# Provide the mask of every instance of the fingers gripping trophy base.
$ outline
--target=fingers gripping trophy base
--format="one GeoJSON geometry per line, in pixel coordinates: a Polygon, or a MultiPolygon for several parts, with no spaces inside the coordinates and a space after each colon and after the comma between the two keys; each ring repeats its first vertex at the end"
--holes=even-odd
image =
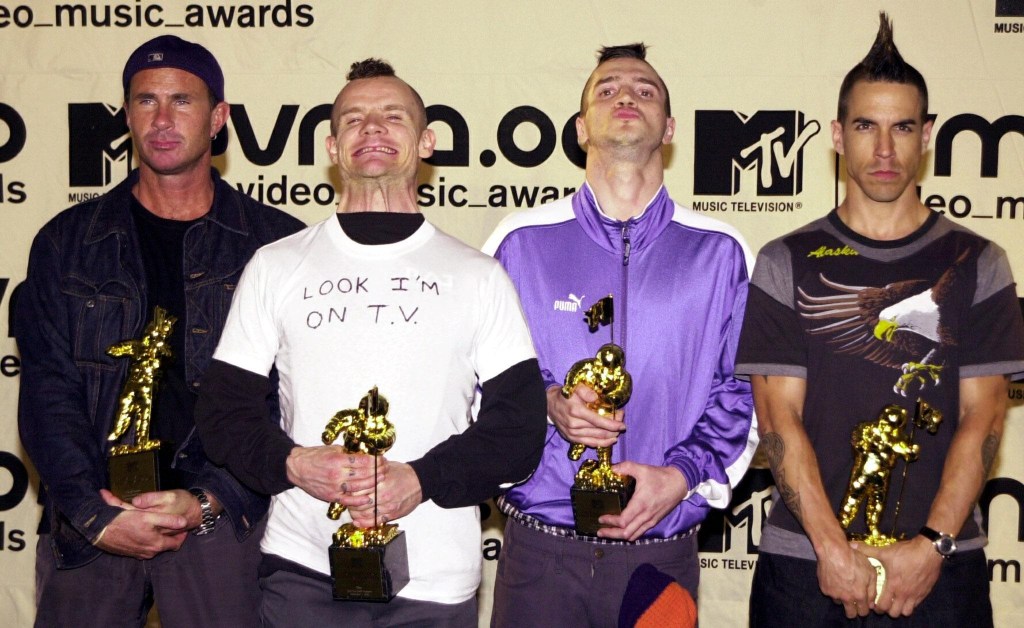
{"type": "Polygon", "coordinates": [[[572,508],[574,514],[576,534],[590,536],[597,536],[598,530],[604,527],[598,520],[602,515],[619,515],[624,510],[635,490],[636,483],[635,478],[628,476],[619,476],[623,480],[621,488],[587,489],[575,487],[570,488],[572,508]]]}

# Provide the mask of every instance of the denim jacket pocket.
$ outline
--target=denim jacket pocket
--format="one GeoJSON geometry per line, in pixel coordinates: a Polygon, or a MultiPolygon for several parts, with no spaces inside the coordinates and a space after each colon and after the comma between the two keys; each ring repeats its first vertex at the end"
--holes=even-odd
{"type": "Polygon", "coordinates": [[[81,366],[90,365],[105,369],[117,369],[114,359],[107,355],[108,347],[129,338],[134,330],[133,309],[134,289],[126,283],[116,280],[107,280],[97,284],[78,276],[72,275],[62,278],[60,288],[66,300],[71,334],[74,340],[73,359],[81,366]]]}

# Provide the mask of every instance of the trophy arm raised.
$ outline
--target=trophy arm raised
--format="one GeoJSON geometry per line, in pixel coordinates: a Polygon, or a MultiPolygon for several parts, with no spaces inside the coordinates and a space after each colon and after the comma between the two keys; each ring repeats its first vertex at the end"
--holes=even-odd
{"type": "Polygon", "coordinates": [[[110,346],[107,350],[107,354],[113,357],[136,356],[139,352],[141,345],[138,340],[127,340],[110,346]]]}
{"type": "Polygon", "coordinates": [[[902,441],[898,441],[893,444],[892,451],[896,454],[902,457],[909,462],[917,461],[920,451],[920,446],[904,440],[902,441]]]}

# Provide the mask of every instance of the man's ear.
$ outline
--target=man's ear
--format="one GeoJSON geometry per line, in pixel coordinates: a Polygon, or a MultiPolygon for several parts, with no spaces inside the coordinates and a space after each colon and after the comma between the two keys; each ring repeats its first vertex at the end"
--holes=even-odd
{"type": "Polygon", "coordinates": [[[844,155],[843,132],[842,124],[837,120],[833,120],[831,123],[832,143],[837,154],[844,155]]]}
{"type": "Polygon", "coordinates": [[[332,135],[325,137],[325,146],[331,162],[332,164],[337,165],[338,163],[338,148],[336,138],[332,135]]]}
{"type": "Polygon", "coordinates": [[[418,154],[421,159],[425,159],[430,157],[433,154],[436,143],[436,135],[432,129],[427,128],[421,133],[418,145],[418,154]]]}

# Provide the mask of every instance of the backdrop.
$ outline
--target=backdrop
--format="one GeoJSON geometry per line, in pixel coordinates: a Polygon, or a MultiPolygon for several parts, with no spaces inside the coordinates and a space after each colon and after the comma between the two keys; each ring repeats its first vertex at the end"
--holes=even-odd
{"type": "MultiPolygon", "coordinates": [[[[334,194],[324,142],[330,105],[351,62],[370,56],[386,57],[423,96],[439,140],[437,153],[423,173],[418,199],[429,219],[477,247],[504,214],[572,193],[582,183],[582,159],[572,123],[598,46],[643,40],[650,45],[649,60],[669,85],[678,130],[669,154],[666,182],[674,199],[732,223],[754,248],[829,211],[843,192],[829,133],[841,77],[864,55],[876,34],[878,8],[891,12],[900,51],[928,77],[935,124],[931,151],[920,173],[924,203],[1006,247],[1018,278],[1024,275],[1024,88],[1024,0],[894,1],[762,0],[642,2],[521,0],[517,2],[296,0],[116,1],[3,0],[0,5],[0,308],[0,614],[10,626],[29,626],[33,616],[33,563],[38,515],[36,480],[16,434],[19,359],[8,321],[12,294],[23,279],[30,241],[43,222],[70,204],[101,194],[123,178],[133,162],[121,104],[120,73],[128,54],[141,42],[165,32],[201,42],[215,52],[225,72],[232,115],[215,161],[225,178],[246,192],[312,223],[333,212],[334,194]]],[[[732,507],[708,521],[702,531],[701,624],[707,628],[744,625],[748,588],[770,493],[770,473],[755,468],[739,488],[732,507]]],[[[1013,405],[1000,455],[980,505],[991,540],[988,553],[997,625],[1024,625],[1024,542],[1023,386],[1011,388],[1013,405]]],[[[488,616],[493,569],[501,548],[500,521],[486,505],[482,551],[487,571],[481,591],[482,616],[488,616]]]]}

